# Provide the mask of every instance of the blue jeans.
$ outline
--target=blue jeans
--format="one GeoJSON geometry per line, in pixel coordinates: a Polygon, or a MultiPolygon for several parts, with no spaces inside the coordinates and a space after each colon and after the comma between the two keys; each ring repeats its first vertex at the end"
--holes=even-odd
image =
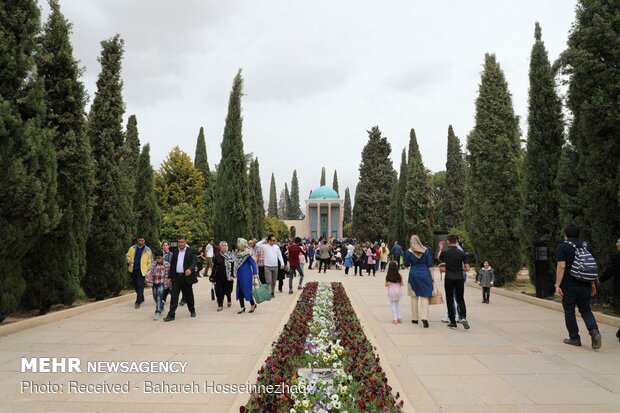
{"type": "Polygon", "coordinates": [[[153,299],[154,299],[156,306],[156,310],[154,311],[158,314],[161,314],[163,310],[164,307],[163,298],[164,291],[166,287],[165,284],[161,283],[162,284],[157,284],[152,286],[153,299]]]}
{"type": "Polygon", "coordinates": [[[598,326],[590,306],[591,296],[591,284],[581,282],[569,278],[562,282],[561,287],[564,296],[562,300],[565,316],[565,322],[570,338],[574,339],[579,338],[579,329],[576,318],[575,307],[577,307],[584,321],[589,332],[593,330],[598,330],[598,326]]]}

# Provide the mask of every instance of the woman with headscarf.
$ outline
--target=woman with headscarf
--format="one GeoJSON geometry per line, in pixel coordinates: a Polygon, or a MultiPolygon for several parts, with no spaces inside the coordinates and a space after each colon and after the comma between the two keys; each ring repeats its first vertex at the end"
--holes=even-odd
{"type": "Polygon", "coordinates": [[[222,311],[224,298],[225,296],[227,299],[227,306],[231,308],[231,296],[233,285],[234,265],[235,259],[232,254],[228,249],[228,243],[222,240],[219,244],[219,248],[216,252],[214,258],[213,266],[210,278],[211,282],[215,283],[215,293],[218,305],[217,311],[222,311]]]}
{"type": "Polygon", "coordinates": [[[410,242],[410,247],[405,254],[404,265],[410,268],[408,280],[408,290],[411,297],[412,323],[417,324],[420,316],[425,329],[428,328],[428,316],[429,298],[433,293],[433,280],[429,268],[433,267],[433,261],[429,249],[424,246],[417,235],[412,235],[410,242]]]}
{"type": "Polygon", "coordinates": [[[372,247],[373,246],[369,243],[368,242],[368,247],[366,251],[367,263],[367,275],[370,276],[370,273],[372,269],[373,275],[374,276],[376,276],[375,258],[376,256],[375,252],[372,247]]]}
{"type": "Polygon", "coordinates": [[[381,243],[380,252],[379,251],[380,257],[380,267],[382,272],[384,272],[385,271],[387,266],[389,253],[389,249],[387,248],[385,243],[381,243]]]}
{"type": "Polygon", "coordinates": [[[254,312],[257,306],[253,298],[252,293],[253,279],[258,277],[258,269],[253,257],[253,251],[248,245],[248,241],[240,237],[237,241],[237,252],[235,257],[234,272],[234,276],[237,280],[236,296],[240,303],[241,309],[237,314],[241,314],[245,312],[245,300],[249,301],[251,305],[250,313],[254,312]]]}

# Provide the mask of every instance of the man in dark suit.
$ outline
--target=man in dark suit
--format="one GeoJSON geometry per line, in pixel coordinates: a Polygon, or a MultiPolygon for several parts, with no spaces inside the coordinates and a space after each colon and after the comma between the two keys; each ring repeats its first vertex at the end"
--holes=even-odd
{"type": "Polygon", "coordinates": [[[174,251],[170,264],[170,277],[172,281],[172,290],[170,308],[168,313],[163,321],[173,321],[175,318],[175,313],[178,305],[180,291],[182,291],[192,318],[196,316],[194,304],[193,284],[197,282],[197,277],[195,271],[196,258],[193,250],[187,245],[185,236],[178,239],[178,249],[174,251]]]}

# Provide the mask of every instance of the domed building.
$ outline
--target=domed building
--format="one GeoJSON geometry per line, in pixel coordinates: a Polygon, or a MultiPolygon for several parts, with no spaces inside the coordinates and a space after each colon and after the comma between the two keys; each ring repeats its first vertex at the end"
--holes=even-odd
{"type": "Polygon", "coordinates": [[[343,234],[342,221],[343,223],[343,206],[344,202],[335,190],[328,186],[321,186],[311,191],[308,199],[305,201],[306,205],[305,218],[302,220],[286,220],[284,221],[292,232],[294,232],[296,236],[317,239],[322,237],[333,238],[342,238],[343,234]]]}

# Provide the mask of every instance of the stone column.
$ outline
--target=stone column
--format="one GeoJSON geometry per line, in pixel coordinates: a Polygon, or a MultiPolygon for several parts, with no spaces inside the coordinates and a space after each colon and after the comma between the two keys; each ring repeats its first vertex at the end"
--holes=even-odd
{"type": "Polygon", "coordinates": [[[343,210],[343,206],[342,202],[339,202],[339,238],[342,238],[343,236],[343,221],[344,215],[343,210]]]}
{"type": "Polygon", "coordinates": [[[328,233],[328,239],[331,238],[332,234],[332,228],[331,211],[331,207],[332,205],[330,200],[328,203],[328,230],[327,235],[328,233]]]}
{"type": "Polygon", "coordinates": [[[317,239],[319,239],[321,235],[320,224],[320,220],[321,216],[320,211],[320,204],[317,200],[316,206],[317,210],[317,224],[316,229],[317,235],[317,239]]]}

